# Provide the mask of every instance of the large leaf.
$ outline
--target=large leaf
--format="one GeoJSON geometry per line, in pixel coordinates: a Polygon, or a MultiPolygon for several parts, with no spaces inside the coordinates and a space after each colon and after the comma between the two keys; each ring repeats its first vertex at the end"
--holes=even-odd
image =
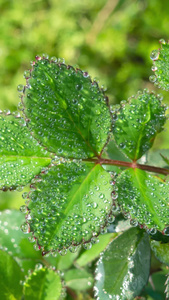
{"type": "Polygon", "coordinates": [[[155,50],[152,51],[151,56],[150,56],[153,61],[153,67],[152,69],[155,73],[155,75],[151,75],[150,78],[150,80],[158,87],[168,91],[169,89],[169,47],[169,41],[167,44],[165,41],[161,41],[161,45],[162,45],[161,49],[155,50]]]}
{"type": "Polygon", "coordinates": [[[16,186],[25,185],[30,182],[31,179],[40,172],[41,169],[49,164],[51,160],[48,153],[41,146],[37,144],[37,141],[32,138],[28,129],[21,118],[17,118],[12,115],[0,115],[0,189],[4,189],[7,187],[12,189],[18,187],[16,186]]]}
{"type": "Polygon", "coordinates": [[[105,225],[106,219],[106,214],[109,214],[112,206],[111,193],[111,187],[110,183],[111,177],[100,165],[89,162],[74,162],[68,161],[59,165],[55,165],[48,170],[47,174],[41,174],[42,181],[35,183],[35,191],[31,192],[30,197],[31,200],[28,206],[30,210],[30,215],[27,222],[30,224],[30,230],[34,232],[34,236],[38,238],[38,242],[43,251],[58,250],[82,243],[85,243],[100,232],[100,227],[105,225]]]}
{"type": "Polygon", "coordinates": [[[91,81],[87,73],[69,66],[63,64],[51,62],[46,59],[41,59],[36,62],[31,73],[31,78],[29,78],[27,84],[23,99],[25,108],[24,112],[29,121],[28,125],[33,132],[35,137],[47,147],[49,151],[55,152],[58,156],[80,158],[96,156],[100,153],[107,140],[111,125],[111,121],[110,112],[105,100],[107,99],[102,90],[99,89],[97,83],[91,81]]]}
{"type": "Polygon", "coordinates": [[[23,274],[20,269],[20,268],[15,260],[8,254],[7,253],[0,250],[0,299],[5,300],[16,300],[21,299],[22,291],[22,287],[20,283],[20,282],[23,278],[23,274]]]}
{"type": "Polygon", "coordinates": [[[115,140],[117,144],[130,159],[134,160],[138,160],[152,145],[156,135],[163,130],[163,126],[166,120],[165,113],[165,107],[161,103],[157,96],[153,93],[149,93],[145,91],[143,93],[139,93],[134,97],[130,98],[129,102],[125,104],[122,104],[120,110],[115,114],[114,121],[114,127],[113,131],[115,140]]]}
{"type": "Polygon", "coordinates": [[[152,240],[151,243],[151,247],[154,253],[157,258],[158,259],[163,263],[169,266],[169,243],[162,243],[159,241],[152,240]]]}
{"type": "Polygon", "coordinates": [[[29,275],[24,283],[23,293],[24,295],[24,299],[27,300],[54,300],[58,300],[61,298],[62,290],[62,285],[61,280],[59,275],[56,271],[41,266],[40,265],[38,270],[38,267],[29,275]]]}
{"type": "Polygon", "coordinates": [[[169,189],[169,184],[163,181],[159,178],[155,176],[149,174],[142,170],[135,168],[137,169],[128,169],[124,171],[118,176],[116,184],[118,188],[118,202],[124,212],[129,212],[132,219],[136,219],[140,224],[145,224],[149,228],[154,228],[162,230],[169,224],[169,209],[168,205],[169,189]]]}
{"type": "Polygon", "coordinates": [[[136,228],[131,228],[112,241],[101,257],[98,263],[96,271],[96,276],[95,295],[103,300],[116,299],[122,300],[127,299],[129,300],[140,294],[141,291],[147,282],[149,276],[150,262],[150,248],[148,236],[145,232],[140,230],[136,228]]]}

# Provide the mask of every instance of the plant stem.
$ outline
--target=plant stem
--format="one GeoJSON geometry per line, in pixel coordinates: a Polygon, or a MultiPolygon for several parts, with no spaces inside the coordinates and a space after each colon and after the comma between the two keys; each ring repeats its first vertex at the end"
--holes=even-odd
{"type": "Polygon", "coordinates": [[[123,167],[131,168],[135,169],[136,168],[147,171],[161,174],[165,175],[169,175],[169,169],[162,168],[148,165],[145,165],[139,164],[133,161],[134,162],[128,162],[116,160],[107,159],[99,158],[97,159],[88,159],[85,161],[92,161],[99,164],[111,165],[123,167]]]}

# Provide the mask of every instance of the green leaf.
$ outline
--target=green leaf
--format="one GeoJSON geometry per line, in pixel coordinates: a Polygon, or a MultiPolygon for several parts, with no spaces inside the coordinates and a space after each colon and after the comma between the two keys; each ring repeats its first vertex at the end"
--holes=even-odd
{"type": "Polygon", "coordinates": [[[82,267],[86,265],[96,259],[100,254],[106,247],[111,241],[113,239],[118,235],[115,233],[107,233],[109,234],[104,234],[99,236],[99,241],[98,243],[93,245],[91,249],[84,251],[81,255],[76,261],[76,265],[82,267]]]}
{"type": "Polygon", "coordinates": [[[153,251],[157,259],[161,262],[169,266],[169,243],[162,243],[159,241],[152,240],[151,243],[151,248],[153,251]]]}
{"type": "Polygon", "coordinates": [[[98,156],[107,140],[111,125],[111,119],[110,112],[105,100],[107,100],[102,90],[100,90],[96,82],[92,82],[87,73],[64,64],[51,62],[44,58],[36,62],[31,73],[31,77],[28,81],[23,98],[25,108],[24,112],[29,121],[28,126],[33,131],[34,135],[43,145],[47,147],[49,151],[54,152],[59,156],[65,157],[84,158],[98,156]]]}
{"type": "Polygon", "coordinates": [[[150,295],[152,300],[166,300],[165,293],[164,295],[165,287],[166,276],[165,273],[162,271],[158,272],[156,272],[151,275],[151,280],[145,288],[145,296],[150,295]]]}
{"type": "Polygon", "coordinates": [[[99,299],[105,300],[114,299],[118,299],[120,300],[127,299],[129,300],[140,294],[141,291],[147,282],[148,281],[150,265],[150,248],[148,235],[143,231],[136,228],[131,228],[113,240],[103,254],[98,262],[96,272],[96,276],[95,295],[99,297],[99,299]]]}
{"type": "Polygon", "coordinates": [[[153,93],[148,93],[147,91],[143,91],[143,93],[139,93],[134,97],[130,98],[126,104],[122,104],[118,112],[114,115],[114,119],[113,132],[115,140],[117,144],[128,157],[133,160],[137,160],[148,150],[152,147],[154,139],[158,133],[162,131],[166,120],[165,113],[165,107],[161,103],[157,96],[153,93]]]}
{"type": "Polygon", "coordinates": [[[169,221],[168,197],[169,193],[169,184],[165,182],[161,179],[155,176],[149,174],[142,170],[135,168],[137,169],[128,169],[122,172],[117,178],[116,184],[118,188],[118,202],[124,212],[129,212],[132,219],[134,219],[141,224],[145,224],[149,228],[155,228],[161,230],[163,230],[169,221]]]}
{"type": "Polygon", "coordinates": [[[87,272],[86,270],[80,269],[73,269],[68,271],[67,271],[64,276],[65,282],[66,282],[66,286],[72,289],[81,291],[84,290],[91,289],[93,285],[94,281],[94,279],[91,273],[87,272]]]}
{"type": "Polygon", "coordinates": [[[46,174],[42,174],[41,177],[42,181],[35,183],[35,190],[29,195],[31,200],[28,206],[30,213],[30,220],[28,219],[30,226],[30,230],[34,232],[34,235],[38,240],[39,245],[43,247],[42,251],[59,250],[57,251],[82,243],[88,242],[91,238],[99,233],[101,226],[105,226],[106,219],[106,215],[110,213],[112,204],[111,193],[112,188],[110,184],[111,176],[99,164],[95,164],[91,162],[80,162],[66,161],[50,168],[46,174]]]}
{"type": "Polygon", "coordinates": [[[59,300],[61,296],[62,292],[62,285],[60,277],[58,273],[52,269],[49,269],[45,267],[39,266],[37,266],[33,272],[29,275],[24,283],[23,293],[24,295],[24,299],[27,300],[55,300],[59,300]]]}
{"type": "Polygon", "coordinates": [[[30,182],[31,179],[41,171],[42,167],[48,166],[51,160],[48,153],[41,146],[37,144],[37,141],[32,138],[28,129],[23,121],[23,119],[14,117],[13,115],[0,115],[0,189],[3,189],[7,187],[10,189],[13,189],[21,185],[25,185],[30,182]]]}
{"type": "Polygon", "coordinates": [[[16,300],[21,299],[22,291],[22,287],[20,283],[20,282],[23,278],[23,274],[20,269],[20,268],[15,260],[8,254],[7,253],[0,250],[0,299],[7,300],[16,300]]]}
{"type": "Polygon", "coordinates": [[[165,291],[166,295],[166,299],[169,299],[169,273],[167,276],[167,279],[165,283],[166,286],[165,291]]]}
{"type": "Polygon", "coordinates": [[[167,44],[165,41],[161,41],[161,49],[155,50],[153,50],[150,56],[150,57],[153,61],[153,65],[152,70],[153,70],[155,75],[151,75],[150,77],[150,81],[154,82],[154,85],[167,91],[169,90],[169,78],[168,74],[169,70],[169,41],[167,44]]]}
{"type": "Polygon", "coordinates": [[[162,159],[164,160],[167,165],[169,165],[169,159],[161,154],[162,159]]]}
{"type": "Polygon", "coordinates": [[[16,256],[19,258],[26,258],[37,259],[41,258],[41,254],[33,249],[33,245],[28,241],[28,237],[21,231],[20,227],[24,220],[24,216],[20,211],[12,210],[5,210],[1,212],[0,213],[0,248],[5,250],[9,252],[12,256],[16,256]]]}

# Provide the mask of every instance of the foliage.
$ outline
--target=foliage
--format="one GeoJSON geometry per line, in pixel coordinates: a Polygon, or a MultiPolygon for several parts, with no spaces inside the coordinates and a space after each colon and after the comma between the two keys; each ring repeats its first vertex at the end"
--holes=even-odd
{"type": "MultiPolygon", "coordinates": [[[[162,97],[146,90],[110,108],[108,99],[96,81],[92,81],[88,73],[67,65],[61,60],[43,55],[31,63],[32,69],[24,72],[26,84],[18,86],[21,100],[16,113],[2,112],[0,116],[1,173],[0,184],[2,191],[18,189],[30,184],[29,191],[24,193],[25,204],[20,208],[21,212],[10,210],[2,211],[0,217],[0,238],[1,252],[0,270],[2,299],[63,299],[74,299],[82,297],[92,299],[92,288],[94,284],[94,295],[95,299],[132,299],[139,296],[152,298],[153,286],[146,285],[150,274],[150,266],[151,256],[155,256],[162,271],[159,275],[163,278],[167,272],[169,246],[169,214],[168,205],[169,185],[168,181],[169,169],[168,149],[162,152],[156,151],[153,155],[153,159],[146,154],[152,146],[156,135],[164,129],[166,105],[162,103],[162,97]],[[158,157],[162,158],[162,165],[158,166],[158,157]],[[147,155],[149,164],[143,158],[147,155]],[[95,261],[99,257],[96,269],[95,261]],[[26,216],[23,223],[23,212],[26,216]],[[93,275],[95,269],[95,274],[95,285],[93,275]],[[157,166],[151,160],[157,161],[157,166]]],[[[163,41],[161,50],[155,51],[151,54],[155,76],[153,80],[164,89],[168,89],[168,51],[169,43],[163,41]]],[[[168,298],[168,278],[165,290],[168,298]]]]}

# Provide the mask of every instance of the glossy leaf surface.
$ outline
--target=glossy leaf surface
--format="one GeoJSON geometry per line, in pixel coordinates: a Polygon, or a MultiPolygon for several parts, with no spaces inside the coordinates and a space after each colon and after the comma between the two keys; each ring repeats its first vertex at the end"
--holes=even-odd
{"type": "Polygon", "coordinates": [[[23,119],[15,117],[11,115],[6,116],[4,115],[0,115],[0,189],[7,187],[13,189],[21,185],[25,185],[30,182],[31,179],[40,172],[41,169],[49,164],[51,160],[48,153],[41,146],[37,144],[37,141],[32,138],[28,129],[25,125],[23,119]]]}
{"type": "Polygon", "coordinates": [[[111,119],[109,109],[106,103],[106,99],[103,91],[99,89],[97,83],[93,83],[87,73],[69,66],[59,63],[49,62],[46,58],[36,62],[33,68],[23,99],[25,108],[24,113],[30,120],[28,124],[34,135],[43,145],[47,147],[49,151],[54,152],[59,156],[65,157],[82,158],[97,156],[101,151],[107,140],[111,125],[111,119]]]}
{"type": "Polygon", "coordinates": [[[106,215],[110,212],[112,204],[111,195],[111,187],[110,183],[111,177],[100,165],[89,162],[75,162],[67,161],[67,162],[56,165],[50,168],[47,173],[41,176],[42,181],[35,184],[35,191],[31,192],[30,197],[31,200],[28,206],[30,210],[30,215],[31,219],[28,221],[30,225],[30,230],[34,232],[34,236],[38,238],[38,243],[42,246],[44,251],[58,250],[89,241],[94,236],[100,232],[100,227],[105,225],[106,219],[106,215]]]}
{"type": "Polygon", "coordinates": [[[33,272],[29,275],[24,284],[23,295],[24,293],[24,299],[27,300],[59,300],[61,296],[62,290],[62,285],[61,280],[59,274],[55,271],[54,270],[43,267],[38,268],[38,265],[33,272]]]}
{"type": "Polygon", "coordinates": [[[121,105],[121,107],[114,117],[114,121],[113,132],[115,140],[117,144],[130,159],[134,160],[138,160],[145,152],[151,148],[156,135],[163,130],[163,127],[166,119],[165,114],[165,107],[161,103],[157,96],[153,93],[149,93],[145,91],[143,93],[139,93],[134,97],[130,98],[128,103],[121,105]]]}
{"type": "Polygon", "coordinates": [[[132,219],[134,219],[141,224],[145,224],[149,228],[156,228],[162,231],[169,223],[168,194],[169,196],[169,184],[164,182],[159,178],[155,176],[149,174],[142,170],[138,169],[127,169],[121,173],[117,179],[116,183],[118,187],[118,202],[124,212],[129,212],[132,219]]]}
{"type": "Polygon", "coordinates": [[[140,230],[136,228],[131,228],[122,234],[112,241],[103,254],[98,262],[96,272],[96,277],[95,294],[98,298],[102,300],[117,299],[122,300],[127,299],[129,300],[140,294],[141,291],[147,282],[149,276],[150,262],[150,248],[148,236],[145,232],[140,230]]]}
{"type": "Polygon", "coordinates": [[[11,299],[12,300],[16,300],[21,299],[22,291],[22,287],[20,283],[20,282],[23,278],[23,274],[20,269],[20,268],[15,260],[7,253],[0,250],[0,299],[7,300],[11,299]]]}
{"type": "Polygon", "coordinates": [[[154,253],[158,260],[159,260],[163,263],[169,266],[169,243],[162,243],[159,241],[151,241],[151,247],[154,253]]]}
{"type": "Polygon", "coordinates": [[[167,43],[164,41],[162,41],[161,44],[161,49],[155,50],[153,50],[150,56],[153,61],[153,66],[152,70],[154,71],[155,75],[151,75],[150,78],[151,81],[154,82],[155,86],[159,86],[158,87],[168,91],[169,89],[169,75],[168,77],[169,71],[169,43],[167,43]]]}

